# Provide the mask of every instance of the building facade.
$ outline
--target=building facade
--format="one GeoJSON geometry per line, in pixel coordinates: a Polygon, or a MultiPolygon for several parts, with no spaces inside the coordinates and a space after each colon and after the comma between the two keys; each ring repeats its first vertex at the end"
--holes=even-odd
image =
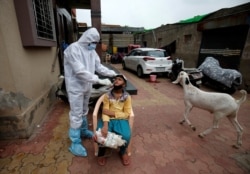
{"type": "Polygon", "coordinates": [[[184,59],[185,67],[198,67],[203,62],[206,57],[211,56],[219,60],[220,64],[223,68],[235,69],[241,72],[243,80],[242,83],[241,88],[246,89],[249,93],[250,89],[250,71],[249,67],[250,63],[250,33],[249,29],[250,23],[250,2],[236,7],[223,9],[217,11],[203,16],[197,16],[191,19],[185,20],[178,23],[165,25],[158,28],[140,33],[135,37],[140,39],[140,44],[147,47],[165,48],[170,53],[173,59],[178,58],[184,59]]]}
{"type": "MultiPolygon", "coordinates": [[[[70,0],[50,0],[44,1],[22,0],[2,0],[0,4],[0,72],[0,139],[29,138],[36,128],[42,121],[53,105],[56,99],[55,94],[57,87],[58,76],[63,73],[63,53],[62,44],[66,42],[69,44],[77,40],[77,24],[75,18],[75,13],[71,9],[80,8],[91,9],[91,13],[92,25],[100,31],[101,27],[101,21],[100,0],[96,0],[92,4],[90,0],[86,1],[70,0]]],[[[100,53],[101,47],[97,49],[100,53]]]]}

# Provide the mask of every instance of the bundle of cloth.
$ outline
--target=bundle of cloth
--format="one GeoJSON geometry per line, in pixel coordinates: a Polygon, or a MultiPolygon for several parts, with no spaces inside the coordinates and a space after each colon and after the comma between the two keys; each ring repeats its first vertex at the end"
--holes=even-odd
{"type": "Polygon", "coordinates": [[[219,61],[213,57],[206,57],[205,61],[197,68],[202,71],[203,74],[216,81],[221,83],[230,88],[231,88],[233,84],[237,85],[238,87],[242,82],[242,76],[240,72],[236,70],[232,69],[227,69],[220,67],[219,61]]]}
{"type": "Polygon", "coordinates": [[[100,144],[106,147],[117,149],[118,147],[123,146],[126,142],[127,141],[123,140],[121,136],[116,134],[112,132],[108,132],[107,137],[103,137],[101,131],[100,127],[96,132],[97,139],[96,141],[100,144]]]}

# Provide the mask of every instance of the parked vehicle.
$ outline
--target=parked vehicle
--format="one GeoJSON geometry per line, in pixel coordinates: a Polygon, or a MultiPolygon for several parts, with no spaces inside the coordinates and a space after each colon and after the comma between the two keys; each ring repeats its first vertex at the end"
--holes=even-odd
{"type": "Polygon", "coordinates": [[[225,69],[221,67],[218,60],[212,57],[207,57],[205,60],[198,68],[199,69],[203,72],[204,76],[202,80],[203,83],[212,87],[216,89],[221,92],[224,92],[229,94],[233,94],[241,84],[242,82],[242,77],[241,73],[236,70],[232,69],[225,69]]]}
{"type": "MultiPolygon", "coordinates": [[[[91,96],[89,100],[89,105],[94,106],[99,97],[103,94],[109,91],[110,90],[110,86],[106,86],[98,84],[93,84],[93,87],[91,91],[91,96]]],[[[65,80],[63,75],[60,75],[59,78],[57,85],[56,97],[59,98],[65,102],[65,103],[69,103],[68,101],[68,97],[65,84],[65,80]]]]}
{"type": "Polygon", "coordinates": [[[194,68],[185,68],[184,65],[184,61],[178,58],[176,58],[173,62],[172,71],[169,73],[169,77],[171,81],[175,81],[176,80],[179,73],[179,72],[184,71],[189,75],[190,82],[195,86],[199,88],[202,83],[202,80],[203,74],[200,69],[194,68]]]}
{"type": "Polygon", "coordinates": [[[122,63],[122,62],[124,55],[125,54],[121,53],[117,52],[117,53],[112,55],[111,58],[110,62],[113,64],[118,64],[122,63]]]}
{"type": "Polygon", "coordinates": [[[164,49],[150,48],[134,48],[128,55],[124,56],[122,63],[123,69],[128,69],[136,72],[138,77],[142,77],[146,74],[164,73],[168,73],[171,72],[172,65],[172,61],[171,58],[164,49]]]}
{"type": "Polygon", "coordinates": [[[128,53],[134,49],[139,48],[142,46],[134,44],[129,44],[128,47],[128,53]]]}

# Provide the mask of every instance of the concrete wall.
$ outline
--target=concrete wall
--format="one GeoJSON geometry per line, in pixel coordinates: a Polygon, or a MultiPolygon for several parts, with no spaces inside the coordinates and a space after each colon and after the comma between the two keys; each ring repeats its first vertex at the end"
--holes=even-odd
{"type": "Polygon", "coordinates": [[[169,25],[163,26],[147,33],[143,35],[143,40],[147,42],[147,47],[154,47],[159,48],[168,45],[174,41],[176,41],[176,52],[171,55],[174,60],[177,56],[178,57],[184,60],[186,64],[185,66],[190,67],[196,67],[199,53],[199,49],[201,40],[201,33],[196,31],[197,25],[195,24],[186,25],[182,24],[172,24],[174,25],[169,25]]]}
{"type": "MultiPolygon", "coordinates": [[[[134,44],[134,38],[133,34],[102,34],[102,42],[110,47],[110,46],[115,47],[128,47],[129,44],[134,44]],[[110,42],[111,41],[113,42],[110,42]]],[[[112,51],[112,48],[111,49],[112,51]]]]}
{"type": "Polygon", "coordinates": [[[17,138],[28,138],[34,130],[37,124],[39,124],[46,114],[55,100],[54,94],[57,77],[59,74],[59,68],[57,60],[54,72],[52,72],[52,66],[56,53],[56,47],[30,47],[24,48],[22,44],[17,21],[13,0],[4,0],[0,2],[0,70],[0,139],[17,138]]]}
{"type": "Polygon", "coordinates": [[[127,47],[129,43],[130,44],[133,44],[134,42],[134,38],[132,34],[113,34],[113,42],[114,46],[119,47],[127,47]]]}
{"type": "Polygon", "coordinates": [[[248,35],[246,40],[244,49],[242,53],[240,65],[239,71],[241,72],[243,76],[242,83],[242,88],[246,89],[248,92],[249,94],[250,92],[250,30],[248,30],[248,35]]]}
{"type": "MultiPolygon", "coordinates": [[[[142,37],[142,44],[145,40],[147,43],[147,47],[162,47],[169,44],[174,41],[176,41],[176,52],[171,55],[173,59],[178,58],[176,57],[183,59],[185,63],[184,67],[197,67],[199,54],[199,51],[202,38],[202,32],[197,31],[197,23],[191,24],[175,24],[162,26],[153,30],[145,33],[137,37],[142,37]]],[[[240,66],[239,70],[241,73],[243,78],[242,85],[239,87],[245,89],[250,93],[250,67],[249,69],[250,61],[250,34],[248,30],[248,34],[243,52],[241,58],[240,66]]]]}

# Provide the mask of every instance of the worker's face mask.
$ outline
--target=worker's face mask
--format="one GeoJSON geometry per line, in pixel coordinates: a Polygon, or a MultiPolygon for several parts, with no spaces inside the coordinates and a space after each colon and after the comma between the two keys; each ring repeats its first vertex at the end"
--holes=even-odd
{"type": "Polygon", "coordinates": [[[88,50],[95,50],[96,49],[96,45],[98,45],[94,43],[90,43],[89,45],[88,43],[88,50]]]}

